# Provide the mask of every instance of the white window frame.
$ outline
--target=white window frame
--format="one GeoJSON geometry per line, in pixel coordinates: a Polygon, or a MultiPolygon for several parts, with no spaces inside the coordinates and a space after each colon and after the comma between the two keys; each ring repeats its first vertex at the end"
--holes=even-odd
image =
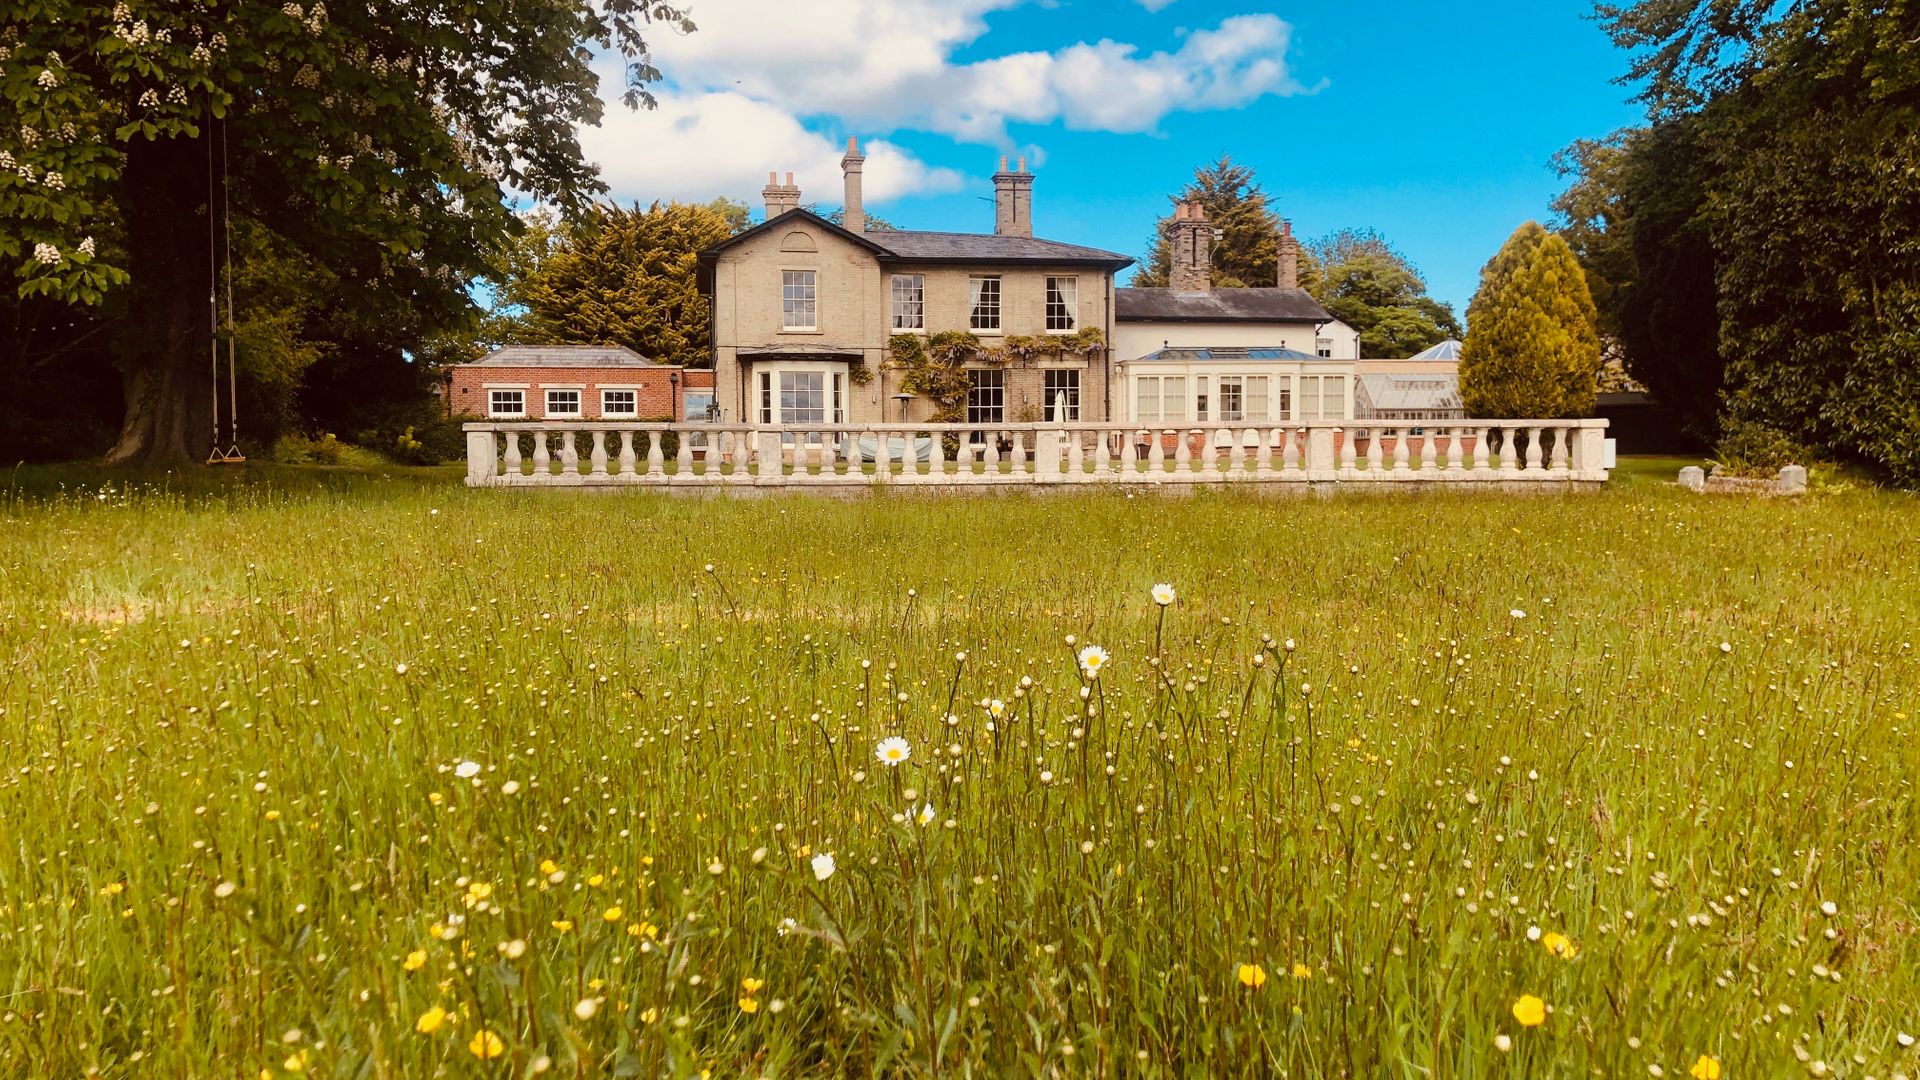
{"type": "Polygon", "coordinates": [[[1246,382],[1247,376],[1235,374],[1218,376],[1217,419],[1222,422],[1231,423],[1243,422],[1247,419],[1245,406],[1246,402],[1246,382]]]}
{"type": "Polygon", "coordinates": [[[924,274],[895,274],[890,277],[890,324],[893,332],[924,332],[926,327],[925,314],[925,289],[924,274]],[[903,286],[907,294],[903,296],[903,286]]]}
{"type": "Polygon", "coordinates": [[[847,364],[834,362],[758,364],[753,373],[753,421],[758,424],[780,426],[837,425],[845,423],[848,397],[847,364]],[[779,399],[783,374],[822,374],[823,419],[819,421],[798,421],[790,419],[779,399]]]}
{"type": "Polygon", "coordinates": [[[1346,394],[1348,389],[1346,375],[1303,375],[1300,379],[1300,419],[1304,421],[1327,420],[1345,420],[1347,411],[1346,394]]]}
{"type": "Polygon", "coordinates": [[[817,271],[810,269],[781,269],[781,332],[818,332],[818,294],[817,271]]]}
{"type": "Polygon", "coordinates": [[[584,386],[543,386],[543,418],[556,419],[576,419],[582,417],[584,402],[584,386]],[[555,410],[553,395],[557,394],[573,394],[574,403],[572,410],[555,410]]]}
{"type": "Polygon", "coordinates": [[[526,386],[488,386],[484,388],[488,395],[488,415],[490,419],[514,419],[526,417],[526,386]],[[518,409],[504,411],[498,407],[498,395],[513,395],[518,398],[518,409]]]}
{"type": "Polygon", "coordinates": [[[638,388],[630,386],[602,386],[600,390],[600,415],[604,418],[634,418],[638,417],[638,388]],[[616,410],[610,404],[609,396],[615,394],[628,395],[632,401],[632,408],[625,410],[616,410]]]}
{"type": "Polygon", "coordinates": [[[969,275],[969,329],[976,334],[1001,335],[1004,322],[1005,285],[1001,275],[969,275]],[[989,314],[991,319],[990,326],[986,320],[989,314]]]}
{"type": "Polygon", "coordinates": [[[1188,376],[1183,373],[1138,376],[1132,380],[1134,388],[1134,417],[1143,424],[1164,425],[1188,422],[1192,401],[1188,394],[1188,376]],[[1177,415],[1169,416],[1166,407],[1168,393],[1175,395],[1177,415]],[[1149,399],[1154,403],[1151,411],[1143,406],[1149,399]],[[1151,386],[1151,396],[1147,393],[1151,386]],[[1169,381],[1176,385],[1168,386],[1169,381]]]}
{"type": "Polygon", "coordinates": [[[1070,334],[1079,330],[1077,290],[1077,276],[1049,276],[1045,278],[1044,309],[1044,326],[1048,333],[1070,334]]]}

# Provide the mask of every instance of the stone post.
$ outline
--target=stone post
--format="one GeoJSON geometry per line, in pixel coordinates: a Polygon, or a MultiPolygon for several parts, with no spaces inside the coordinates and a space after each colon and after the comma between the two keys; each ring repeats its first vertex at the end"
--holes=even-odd
{"type": "Polygon", "coordinates": [[[465,431],[468,463],[467,486],[487,486],[496,474],[497,437],[491,430],[482,431],[469,428],[465,431]]]}

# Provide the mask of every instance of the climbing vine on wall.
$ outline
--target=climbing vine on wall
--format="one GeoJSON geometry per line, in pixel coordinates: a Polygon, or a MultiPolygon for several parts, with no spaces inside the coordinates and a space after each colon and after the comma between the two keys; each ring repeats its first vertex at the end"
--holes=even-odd
{"type": "Polygon", "coordinates": [[[963,421],[970,382],[965,365],[971,361],[997,367],[1031,365],[1045,358],[1069,355],[1092,356],[1106,345],[1102,330],[1087,326],[1070,335],[1010,335],[999,345],[984,347],[975,335],[966,331],[943,331],[929,335],[897,334],[888,339],[889,366],[903,371],[902,391],[929,398],[935,404],[931,422],[952,423],[963,421]]]}

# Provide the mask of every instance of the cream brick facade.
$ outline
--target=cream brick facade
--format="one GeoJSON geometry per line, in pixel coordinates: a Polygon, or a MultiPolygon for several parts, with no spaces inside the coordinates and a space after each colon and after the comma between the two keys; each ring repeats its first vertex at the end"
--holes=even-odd
{"type": "MultiPolygon", "coordinates": [[[[701,284],[712,298],[717,400],[723,421],[761,421],[757,372],[819,372],[831,417],[836,393],[845,423],[925,421],[935,409],[927,398],[896,402],[904,373],[887,367],[889,338],[896,332],[934,334],[949,330],[972,331],[987,348],[1015,335],[1071,334],[1073,330],[1047,330],[1047,279],[1073,278],[1075,327],[1099,329],[1107,343],[1113,341],[1113,274],[1131,261],[1122,255],[1043,240],[1022,233],[964,234],[899,231],[850,232],[803,210],[788,209],[786,185],[769,185],[769,221],[702,255],[701,284]],[[916,274],[922,281],[923,328],[895,331],[893,323],[893,278],[916,274]],[[814,317],[811,327],[784,326],[786,274],[812,273],[814,317]],[[1001,325],[997,332],[971,327],[973,278],[999,277],[1001,325]],[[860,368],[872,377],[862,385],[854,382],[860,368]]],[[[1110,398],[1112,349],[1084,357],[1074,354],[1002,367],[1004,421],[1041,420],[1049,370],[1078,372],[1079,420],[1105,420],[1121,407],[1110,398]]],[[[1031,174],[1004,170],[995,182],[1012,209],[1003,214],[1016,230],[1026,226],[1020,195],[1030,190],[1031,174]]],[[[859,163],[850,146],[848,162],[859,163]]]]}

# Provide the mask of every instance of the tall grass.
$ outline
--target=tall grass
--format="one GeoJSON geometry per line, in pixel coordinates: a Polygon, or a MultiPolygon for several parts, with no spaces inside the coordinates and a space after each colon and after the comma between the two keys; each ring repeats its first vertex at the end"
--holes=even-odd
{"type": "Polygon", "coordinates": [[[400,483],[216,495],[82,491],[7,505],[0,519],[0,831],[0,1071],[27,1076],[1019,1075],[1892,1076],[1920,1069],[1920,950],[1916,930],[1916,521],[1912,499],[1858,493],[1798,502],[1709,500],[1646,487],[1568,498],[1411,497],[1281,501],[1225,496],[727,501],[467,491],[400,483]],[[1111,658],[1090,678],[1077,655],[1091,644],[1111,658]],[[911,749],[897,766],[875,755],[894,736],[911,749]]]}

